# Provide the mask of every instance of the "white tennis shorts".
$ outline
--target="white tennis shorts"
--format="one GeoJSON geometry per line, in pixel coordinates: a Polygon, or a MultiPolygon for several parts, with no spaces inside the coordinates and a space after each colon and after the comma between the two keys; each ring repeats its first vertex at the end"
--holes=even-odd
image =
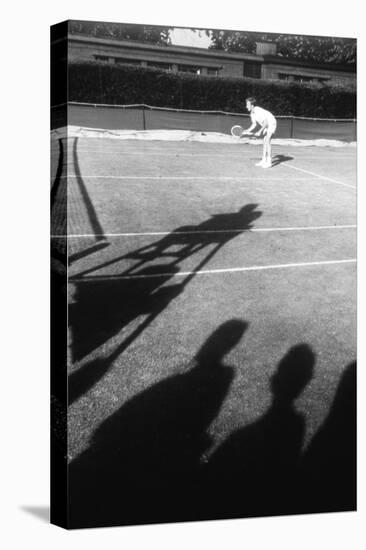
{"type": "Polygon", "coordinates": [[[273,135],[276,131],[277,126],[277,122],[275,121],[271,121],[271,122],[266,129],[265,132],[266,136],[268,134],[273,135]]]}

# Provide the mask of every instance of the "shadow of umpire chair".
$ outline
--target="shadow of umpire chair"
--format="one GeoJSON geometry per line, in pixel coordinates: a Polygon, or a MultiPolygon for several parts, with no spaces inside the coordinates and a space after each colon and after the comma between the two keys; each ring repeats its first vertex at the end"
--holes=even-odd
{"type": "MultiPolygon", "coordinates": [[[[180,227],[156,242],[98,265],[69,278],[74,288],[72,302],[69,307],[69,317],[72,339],[72,351],[73,361],[79,361],[114,336],[141,315],[146,316],[143,325],[144,329],[177,296],[181,293],[194,277],[197,272],[202,269],[223,246],[238,235],[252,227],[252,222],[262,215],[255,204],[248,204],[236,212],[213,215],[207,220],[198,225],[180,227]],[[167,285],[168,280],[180,272],[180,265],[184,260],[207,247],[207,254],[199,257],[198,263],[192,268],[187,276],[181,278],[179,284],[167,285]],[[135,260],[133,266],[111,276],[99,276],[98,271],[123,260],[135,260]]],[[[141,334],[141,329],[137,329],[136,336],[141,334]]],[[[121,351],[125,348],[121,342],[121,351]]],[[[129,335],[128,340],[133,341],[129,335]]]]}
{"type": "Polygon", "coordinates": [[[237,212],[217,214],[212,215],[209,219],[197,225],[193,225],[181,226],[157,242],[143,247],[125,256],[124,258],[134,259],[138,262],[125,273],[131,273],[145,263],[153,261],[157,258],[170,258],[170,265],[175,265],[180,263],[186,259],[209,246],[214,247],[208,255],[206,263],[222,247],[239,234],[252,228],[252,224],[257,218],[261,216],[262,212],[257,210],[258,204],[247,204],[237,212]]]}

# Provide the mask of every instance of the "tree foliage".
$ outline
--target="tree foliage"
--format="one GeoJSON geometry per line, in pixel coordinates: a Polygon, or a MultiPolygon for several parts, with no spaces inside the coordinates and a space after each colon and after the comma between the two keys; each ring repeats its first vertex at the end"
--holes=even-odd
{"type": "Polygon", "coordinates": [[[262,33],[222,30],[206,31],[211,36],[212,42],[210,49],[219,49],[231,52],[237,52],[256,53],[256,41],[271,41],[277,43],[277,54],[285,57],[308,61],[323,63],[352,64],[356,63],[356,40],[351,38],[319,37],[284,34],[262,33]]]}
{"type": "Polygon", "coordinates": [[[96,22],[80,21],[71,21],[69,28],[70,33],[75,34],[82,34],[99,38],[103,38],[125,40],[133,40],[143,42],[148,42],[157,45],[168,45],[170,42],[169,33],[170,27],[114,23],[96,22]]]}

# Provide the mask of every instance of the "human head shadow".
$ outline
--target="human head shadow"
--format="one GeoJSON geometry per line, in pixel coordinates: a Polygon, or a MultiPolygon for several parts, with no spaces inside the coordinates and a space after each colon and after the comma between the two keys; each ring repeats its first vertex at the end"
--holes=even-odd
{"type": "Polygon", "coordinates": [[[293,499],[296,494],[296,477],[304,438],[305,424],[303,416],[294,408],[294,402],[312,378],[315,360],[314,353],[307,344],[299,344],[290,349],[280,362],[276,371],[270,379],[270,387],[272,395],[272,403],[266,413],[256,421],[232,433],[214,453],[205,467],[210,506],[211,519],[274,515],[292,512],[293,499]]]}
{"type": "Polygon", "coordinates": [[[294,157],[288,155],[284,155],[278,154],[279,155],[275,155],[272,160],[272,166],[275,166],[279,164],[293,160],[294,157]]]}
{"type": "Polygon", "coordinates": [[[301,478],[304,486],[300,511],[304,513],[350,511],[356,510],[356,395],[356,361],[346,367],[342,375],[327,417],[311,441],[304,454],[301,470],[301,478]]]}
{"type": "Polygon", "coordinates": [[[190,364],[181,369],[181,373],[173,375],[156,383],[128,401],[97,428],[92,437],[89,447],[70,464],[69,479],[71,522],[74,527],[86,527],[98,525],[135,524],[189,520],[199,519],[202,485],[200,479],[200,459],[212,443],[208,428],[218,413],[234,377],[234,368],[225,363],[225,356],[240,340],[248,324],[234,318],[220,326],[207,340],[190,364]]]}

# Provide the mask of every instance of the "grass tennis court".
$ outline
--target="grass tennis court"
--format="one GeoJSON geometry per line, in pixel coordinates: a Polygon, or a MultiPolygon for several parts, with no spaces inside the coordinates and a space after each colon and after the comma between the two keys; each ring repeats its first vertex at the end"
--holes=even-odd
{"type": "MultiPolygon", "coordinates": [[[[99,517],[107,486],[112,505],[104,515],[112,522],[122,494],[128,495],[129,522],[142,515],[146,521],[171,520],[168,513],[153,515],[154,503],[148,499],[142,508],[138,489],[166,478],[173,481],[192,479],[202,465],[216,473],[214,479],[226,479],[218,493],[225,496],[225,487],[240,479],[235,463],[241,439],[248,448],[260,448],[262,470],[252,467],[250,477],[260,476],[262,497],[271,485],[286,463],[286,473],[296,464],[310,464],[310,477],[322,476],[328,499],[332,480],[323,474],[335,475],[340,461],[320,451],[322,434],[327,433],[328,449],[344,448],[350,430],[341,424],[336,435],[331,430],[333,413],[340,414],[338,402],[344,403],[343,422],[353,422],[348,400],[338,396],[356,358],[356,148],[273,146],[274,166],[270,170],[254,167],[261,154],[260,146],[183,142],[138,141],[80,137],[63,140],[61,164],[53,170],[61,185],[65,185],[67,161],[69,340],[69,454],[72,476],[81,480],[75,510],[85,510],[85,518],[74,518],[80,525],[99,517]],[[290,390],[280,414],[273,405],[290,390]],[[273,435],[261,440],[260,429],[273,435]],[[130,478],[139,480],[129,492],[130,478]]],[[[335,509],[349,509],[352,498],[338,486],[338,500],[331,493],[335,509]]],[[[245,503],[239,513],[255,514],[266,510],[245,503]]],[[[352,462],[343,456],[343,470],[351,469],[352,462]]],[[[185,511],[182,519],[196,519],[197,514],[185,511]]]]}

